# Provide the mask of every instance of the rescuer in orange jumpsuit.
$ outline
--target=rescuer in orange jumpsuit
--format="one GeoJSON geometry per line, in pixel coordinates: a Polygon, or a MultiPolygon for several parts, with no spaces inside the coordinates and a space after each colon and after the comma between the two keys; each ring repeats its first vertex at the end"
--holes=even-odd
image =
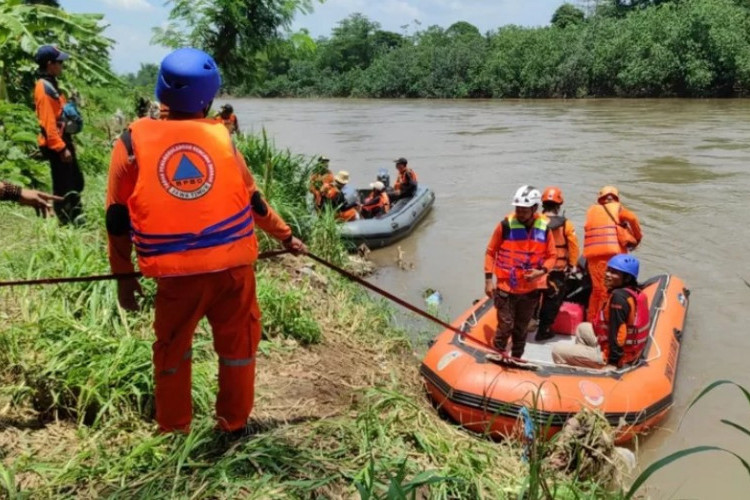
{"type": "Polygon", "coordinates": [[[42,156],[50,162],[53,194],[62,199],[55,198],[53,203],[55,212],[61,224],[78,223],[83,222],[83,209],[81,201],[81,193],[84,188],[84,178],[77,161],[76,150],[72,135],[75,131],[69,131],[62,113],[68,101],[67,101],[58,84],[58,78],[62,75],[64,63],[70,56],[51,45],[43,45],[36,51],[35,58],[39,71],[39,77],[34,88],[34,102],[40,133],[37,140],[42,156]]]}
{"type": "Polygon", "coordinates": [[[620,204],[618,189],[612,186],[604,186],[600,191],[598,197],[598,203],[590,207],[587,213],[585,225],[583,254],[586,259],[588,272],[591,278],[592,290],[587,310],[587,321],[593,323],[599,311],[607,298],[607,290],[604,284],[604,279],[608,261],[615,255],[627,252],[636,248],[642,239],[642,233],[637,216],[620,204]]]}
{"type": "MultiPolygon", "coordinates": [[[[110,165],[106,213],[110,263],[114,273],[132,272],[131,249],[134,244],[141,273],[157,280],[154,327],[157,339],[152,348],[156,385],[156,418],[161,432],[188,431],[191,421],[191,349],[194,330],[202,317],[207,317],[212,329],[215,349],[219,357],[219,390],[216,403],[217,428],[233,434],[243,433],[253,405],[256,350],[261,336],[254,267],[258,252],[255,224],[284,244],[293,253],[306,253],[306,246],[292,235],[291,229],[264,201],[241,155],[237,151],[224,124],[206,117],[221,80],[213,58],[198,49],[184,48],[172,52],[162,60],[156,86],[156,97],[170,109],[167,120],[138,119],[115,144],[110,165]]],[[[118,280],[118,301],[125,310],[138,309],[135,293],[141,290],[136,279],[118,280]]]]}

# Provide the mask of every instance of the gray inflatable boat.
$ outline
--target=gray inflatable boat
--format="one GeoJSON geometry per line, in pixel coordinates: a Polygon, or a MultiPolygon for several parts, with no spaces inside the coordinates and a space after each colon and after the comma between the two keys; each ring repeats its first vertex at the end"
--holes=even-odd
{"type": "MultiPolygon", "coordinates": [[[[386,214],[382,214],[372,219],[362,219],[343,223],[341,230],[341,235],[344,240],[352,243],[356,246],[364,244],[373,249],[387,246],[409,235],[427,214],[433,205],[435,197],[434,193],[427,187],[419,184],[417,191],[413,197],[397,200],[391,207],[390,211],[386,214]]],[[[360,190],[360,199],[364,198],[370,190],[360,190]]]]}

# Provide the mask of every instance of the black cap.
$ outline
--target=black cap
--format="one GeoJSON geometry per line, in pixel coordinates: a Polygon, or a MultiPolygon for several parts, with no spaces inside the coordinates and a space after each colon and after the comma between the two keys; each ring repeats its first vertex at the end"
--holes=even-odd
{"type": "Polygon", "coordinates": [[[407,164],[408,162],[406,158],[402,157],[399,158],[393,161],[397,164],[407,164]]]}
{"type": "Polygon", "coordinates": [[[34,58],[39,65],[43,65],[50,61],[64,61],[70,58],[69,54],[63,52],[51,45],[42,45],[37,51],[34,58]]]}

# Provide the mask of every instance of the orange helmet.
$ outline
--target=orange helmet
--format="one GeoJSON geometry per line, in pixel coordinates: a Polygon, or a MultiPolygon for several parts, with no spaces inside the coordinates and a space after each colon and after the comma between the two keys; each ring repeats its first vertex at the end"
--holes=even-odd
{"type": "Polygon", "coordinates": [[[615,200],[619,201],[619,192],[617,188],[613,186],[604,186],[599,191],[597,200],[599,201],[606,196],[611,195],[615,198],[615,200]]]}
{"type": "Polygon", "coordinates": [[[542,195],[542,202],[551,202],[559,204],[563,204],[564,202],[562,193],[559,187],[551,186],[545,189],[542,195]]]}

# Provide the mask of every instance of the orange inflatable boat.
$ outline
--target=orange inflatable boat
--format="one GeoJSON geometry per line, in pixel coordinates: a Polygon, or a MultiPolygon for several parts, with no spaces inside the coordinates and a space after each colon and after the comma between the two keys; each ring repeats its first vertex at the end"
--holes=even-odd
{"type": "Polygon", "coordinates": [[[633,365],[615,370],[598,370],[554,364],[551,357],[552,346],[557,343],[574,342],[574,337],[559,335],[549,341],[535,342],[532,334],[526,345],[522,364],[501,362],[497,354],[480,342],[491,345],[496,326],[496,314],[491,299],[485,299],[475,304],[454,323],[466,336],[447,330],[438,335],[425,356],[421,369],[429,395],[437,407],[466,428],[495,436],[510,436],[517,424],[520,408],[527,406],[532,417],[541,428],[548,428],[550,434],[559,431],[567,419],[584,407],[601,410],[612,426],[619,428],[615,439],[621,443],[654,426],[663,419],[672,406],[676,371],[688,303],[689,292],[680,278],[669,275],[660,275],[644,283],[644,291],[648,296],[651,318],[650,335],[641,359],[633,365]]]}

